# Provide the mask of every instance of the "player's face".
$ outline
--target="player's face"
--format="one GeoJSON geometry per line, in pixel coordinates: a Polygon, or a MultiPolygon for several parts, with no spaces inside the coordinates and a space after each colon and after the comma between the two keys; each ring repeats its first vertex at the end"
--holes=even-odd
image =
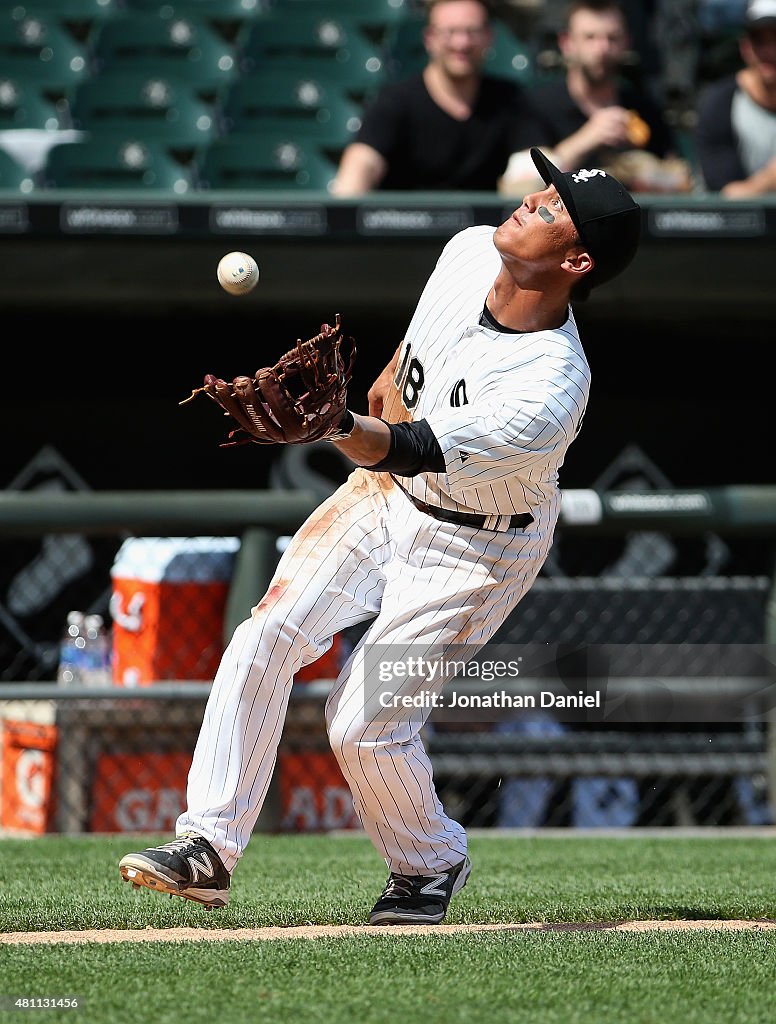
{"type": "Polygon", "coordinates": [[[542,191],[529,194],[511,216],[496,229],[493,238],[496,247],[505,263],[529,263],[534,270],[559,268],[569,252],[579,250],[581,246],[577,230],[556,188],[552,185],[542,191]]]}
{"type": "Polygon", "coordinates": [[[433,8],[429,16],[430,20],[424,34],[425,45],[431,60],[438,64],[452,78],[468,77],[480,73],[489,47],[492,41],[492,33],[488,23],[488,16],[485,7],[476,0],[451,0],[433,8]]]}
{"type": "Polygon", "coordinates": [[[567,66],[578,69],[592,85],[605,81],[618,71],[629,44],[629,36],[621,15],[616,10],[599,12],[580,10],[574,14],[570,21],[566,32],[560,36],[559,44],[567,66]]]}
{"type": "Polygon", "coordinates": [[[741,50],[744,60],[748,66],[756,70],[765,84],[771,86],[776,85],[776,28],[761,28],[751,32],[741,40],[741,50]]]}

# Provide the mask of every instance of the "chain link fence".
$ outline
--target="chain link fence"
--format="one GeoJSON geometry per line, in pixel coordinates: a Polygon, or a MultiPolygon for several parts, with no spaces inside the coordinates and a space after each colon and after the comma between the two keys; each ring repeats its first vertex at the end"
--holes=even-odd
{"type": "MultiPolygon", "coordinates": [[[[518,651],[551,649],[555,674],[560,657],[574,686],[591,687],[591,661],[606,656],[607,699],[646,694],[656,680],[672,703],[626,714],[580,717],[541,707],[509,717],[431,715],[423,732],[441,798],[448,811],[468,827],[616,827],[674,825],[760,825],[773,823],[770,650],[775,506],[752,526],[731,531],[665,518],[665,529],[654,529],[654,516],[585,529],[585,514],[562,518],[551,557],[537,581],[488,646],[507,661],[518,651]]],[[[55,529],[56,508],[37,519],[26,512],[13,518],[14,501],[1,505],[0,694],[2,753],[0,829],[22,833],[169,831],[183,806],[187,773],[213,674],[230,629],[260,596],[286,534],[292,532],[316,500],[290,497],[263,522],[261,508],[273,505],[268,495],[252,495],[237,511],[179,494],[174,515],[161,495],[148,495],[144,515],[101,515],[99,495],[83,496],[76,516],[55,529]],[[98,689],[56,685],[61,630],[72,607],[103,615],[112,632],[112,682],[98,689]],[[265,558],[257,563],[255,541],[257,521],[265,558]],[[202,530],[190,530],[195,515],[202,530]]],[[[257,828],[305,832],[358,827],[350,794],[328,747],[322,707],[333,678],[365,626],[339,633],[330,652],[296,679],[272,789],[257,828]]],[[[513,692],[549,685],[535,671],[509,683],[513,692]]]]}
{"type": "Polygon", "coordinates": [[[767,577],[617,578],[605,577],[540,578],[494,639],[495,650],[519,651],[540,644],[551,650],[570,689],[586,686],[592,674],[607,684],[610,712],[596,721],[547,709],[490,725],[433,725],[429,744],[443,796],[448,789],[447,806],[459,806],[461,818],[469,825],[512,827],[566,826],[761,825],[773,820],[768,791],[768,650],[762,647],[771,582],[767,577]],[[645,699],[625,704],[617,714],[617,701],[633,693],[633,683],[645,699]]]}

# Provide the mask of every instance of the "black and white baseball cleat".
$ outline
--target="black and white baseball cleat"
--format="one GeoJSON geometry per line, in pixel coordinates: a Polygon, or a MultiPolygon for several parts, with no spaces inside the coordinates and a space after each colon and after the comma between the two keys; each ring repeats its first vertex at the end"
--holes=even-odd
{"type": "Polygon", "coordinates": [[[118,864],[123,880],[133,883],[133,889],[142,886],[158,892],[180,897],[199,903],[207,910],[225,907],[229,901],[230,877],[220,858],[209,842],[197,834],[189,832],[164,845],[125,855],[118,864]]]}
{"type": "Polygon", "coordinates": [[[425,876],[391,873],[381,896],[370,913],[369,923],[373,925],[425,924],[437,924],[443,921],[451,898],[464,887],[471,872],[471,862],[467,856],[462,862],[447,871],[425,876]]]}

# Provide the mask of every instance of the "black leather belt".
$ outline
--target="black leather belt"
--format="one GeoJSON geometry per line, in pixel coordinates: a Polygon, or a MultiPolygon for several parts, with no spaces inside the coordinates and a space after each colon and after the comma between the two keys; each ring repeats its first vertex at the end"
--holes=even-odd
{"type": "MultiPolygon", "coordinates": [[[[484,528],[487,520],[490,516],[468,513],[458,512],[436,506],[428,505],[415,497],[403,487],[394,480],[406,496],[418,510],[440,521],[463,525],[478,529],[484,528]]],[[[514,514],[509,518],[508,529],[525,529],[534,521],[534,517],[529,513],[514,514]]]]}

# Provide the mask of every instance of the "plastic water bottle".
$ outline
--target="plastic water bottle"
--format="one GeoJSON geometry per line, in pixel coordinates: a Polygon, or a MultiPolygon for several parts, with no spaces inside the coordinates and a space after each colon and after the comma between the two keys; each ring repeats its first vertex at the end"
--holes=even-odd
{"type": "Polygon", "coordinates": [[[85,632],[85,616],[83,612],[73,610],[68,613],[65,628],[60,643],[60,653],[57,680],[60,685],[66,686],[81,685],[83,681],[82,674],[85,658],[86,639],[85,632]]]}
{"type": "Polygon", "coordinates": [[[72,611],[68,613],[66,625],[61,642],[58,675],[59,684],[65,686],[99,686],[110,685],[112,681],[111,658],[111,642],[102,616],[95,614],[85,614],[79,611],[72,611]]]}
{"type": "Polygon", "coordinates": [[[81,675],[83,683],[90,686],[103,686],[112,684],[111,657],[111,642],[102,616],[98,614],[89,614],[84,617],[84,635],[86,642],[84,649],[84,661],[81,675]]]}

